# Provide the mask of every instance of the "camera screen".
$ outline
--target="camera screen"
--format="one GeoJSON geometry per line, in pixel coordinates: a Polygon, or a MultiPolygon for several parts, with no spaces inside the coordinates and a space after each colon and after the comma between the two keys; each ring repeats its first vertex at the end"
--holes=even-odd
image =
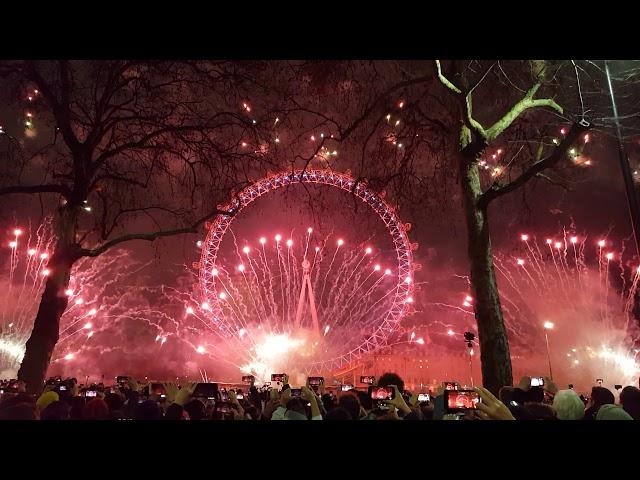
{"type": "Polygon", "coordinates": [[[90,390],[86,391],[86,397],[96,397],[97,393],[95,390],[90,390]]]}
{"type": "Polygon", "coordinates": [[[244,395],[240,393],[236,395],[236,397],[239,401],[240,400],[244,399],[244,395]]]}
{"type": "Polygon", "coordinates": [[[233,413],[233,409],[232,408],[229,404],[225,403],[219,403],[215,405],[215,410],[222,413],[233,413]]]}
{"type": "Polygon", "coordinates": [[[279,382],[284,383],[285,379],[285,374],[283,373],[279,374],[272,374],[271,377],[271,381],[279,382]]]}
{"type": "Polygon", "coordinates": [[[354,386],[350,384],[344,384],[346,385],[342,385],[341,388],[342,391],[349,391],[355,388],[354,387],[354,386]]]}
{"type": "Polygon", "coordinates": [[[447,393],[447,411],[456,411],[477,409],[477,404],[481,401],[478,392],[471,390],[449,390],[447,393]]]}
{"type": "Polygon", "coordinates": [[[444,386],[445,390],[457,390],[458,388],[458,386],[456,382],[444,382],[444,386]]]}
{"type": "Polygon", "coordinates": [[[371,385],[374,383],[375,377],[373,376],[361,376],[360,378],[360,382],[364,384],[368,384],[371,385]]]}
{"type": "Polygon", "coordinates": [[[63,385],[62,385],[59,387],[60,391],[66,391],[67,389],[67,387],[63,385]]]}
{"type": "Polygon", "coordinates": [[[426,402],[430,401],[430,395],[425,393],[420,393],[418,396],[418,401],[421,402],[426,402]]]}
{"type": "Polygon", "coordinates": [[[217,397],[218,391],[218,383],[198,383],[192,395],[194,397],[217,397]]]}
{"type": "Polygon", "coordinates": [[[394,398],[395,390],[391,387],[375,387],[371,389],[371,399],[376,400],[390,400],[394,398]]]}
{"type": "Polygon", "coordinates": [[[311,386],[318,386],[324,383],[324,378],[322,377],[309,377],[308,379],[310,387],[311,386]]]}
{"type": "Polygon", "coordinates": [[[156,395],[166,395],[166,390],[165,386],[161,383],[152,383],[150,386],[150,390],[151,394],[156,395]]]}
{"type": "Polygon", "coordinates": [[[249,383],[251,383],[254,379],[255,378],[251,375],[247,375],[249,376],[243,376],[242,378],[242,382],[249,383]]]}
{"type": "Polygon", "coordinates": [[[116,378],[116,382],[119,384],[127,383],[127,382],[129,378],[128,376],[117,376],[116,378]]]}
{"type": "Polygon", "coordinates": [[[300,389],[290,389],[291,397],[300,397],[302,393],[302,390],[300,389]]]}
{"type": "Polygon", "coordinates": [[[531,386],[537,386],[539,387],[544,386],[544,381],[543,377],[532,377],[531,380],[531,386]]]}

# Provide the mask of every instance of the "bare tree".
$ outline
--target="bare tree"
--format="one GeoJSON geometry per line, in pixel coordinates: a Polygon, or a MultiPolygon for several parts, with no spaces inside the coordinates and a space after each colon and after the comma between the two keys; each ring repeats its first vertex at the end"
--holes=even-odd
{"type": "MultiPolygon", "coordinates": [[[[11,141],[3,152],[8,160],[0,165],[0,195],[28,194],[55,201],[58,243],[49,264],[49,275],[20,374],[32,391],[39,389],[58,336],[58,321],[67,304],[66,290],[72,265],[81,257],[93,257],[124,241],[156,239],[195,231],[219,211],[211,206],[228,196],[228,191],[256,178],[266,167],[351,169],[356,177],[379,190],[390,189],[392,203],[411,207],[418,220],[425,220],[427,203],[437,212],[451,199],[463,202],[468,238],[468,252],[480,342],[484,384],[493,391],[512,383],[509,351],[493,266],[488,216],[492,201],[540,179],[563,185],[559,170],[579,137],[589,129],[584,82],[596,83],[585,62],[451,62],[446,65],[426,61],[386,62],[7,62],[0,64],[0,78],[6,79],[5,95],[23,95],[38,89],[36,124],[50,123],[50,141],[27,148],[11,141]],[[488,178],[482,155],[500,141],[509,159],[501,172],[488,178]],[[564,137],[554,142],[559,124],[572,124],[564,137]],[[578,114],[577,119],[567,116],[567,101],[578,114]],[[452,190],[456,179],[461,188],[452,190]]],[[[45,138],[45,131],[40,131],[34,140],[45,138]]]]}
{"type": "Polygon", "coordinates": [[[244,88],[252,82],[240,66],[225,62],[148,62],[129,61],[72,62],[28,62],[0,63],[0,75],[18,108],[26,96],[30,99],[27,124],[32,131],[32,141],[4,136],[1,195],[25,194],[38,198],[55,211],[56,244],[47,266],[49,272],[33,328],[18,375],[32,393],[40,390],[59,334],[59,320],[68,303],[67,289],[73,264],[83,257],[95,257],[121,243],[136,240],[153,241],[164,237],[196,232],[203,223],[220,212],[215,205],[227,196],[230,189],[243,185],[270,161],[268,153],[257,146],[266,136],[260,122],[239,108],[245,95],[244,88]]]}
{"type": "Polygon", "coordinates": [[[483,385],[495,393],[503,386],[512,384],[512,372],[508,341],[505,329],[493,262],[488,213],[491,202],[522,187],[532,179],[542,177],[544,171],[557,165],[568,157],[568,152],[591,126],[584,117],[573,122],[563,139],[546,145],[542,134],[537,140],[535,152],[526,150],[523,163],[517,162],[521,171],[511,179],[506,179],[502,171],[494,170],[495,180],[485,189],[481,177],[481,160],[488,146],[500,140],[507,130],[516,127],[518,121],[534,110],[546,110],[560,115],[564,113],[563,107],[554,100],[552,67],[545,62],[530,62],[531,74],[529,84],[521,90],[520,98],[512,104],[486,128],[474,115],[474,98],[481,98],[485,103],[484,108],[486,112],[487,96],[474,95],[493,68],[499,68],[496,61],[489,65],[475,83],[459,87],[452,82],[443,71],[440,61],[435,61],[439,80],[456,98],[460,114],[459,129],[459,147],[455,153],[455,161],[458,171],[467,228],[468,255],[481,353],[483,385]],[[540,93],[545,90],[549,96],[540,98],[540,93]]]}

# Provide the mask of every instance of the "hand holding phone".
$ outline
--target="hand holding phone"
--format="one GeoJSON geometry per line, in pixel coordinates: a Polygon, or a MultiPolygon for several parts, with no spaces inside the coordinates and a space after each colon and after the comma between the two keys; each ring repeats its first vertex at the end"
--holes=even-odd
{"type": "Polygon", "coordinates": [[[536,386],[540,387],[544,387],[544,378],[542,377],[531,377],[531,384],[529,384],[533,387],[536,386]]]}
{"type": "Polygon", "coordinates": [[[288,375],[284,373],[276,373],[271,375],[271,381],[279,382],[282,384],[287,384],[288,382],[288,375]]]}
{"type": "Polygon", "coordinates": [[[385,387],[374,387],[370,388],[370,398],[373,400],[384,401],[393,400],[395,397],[395,389],[390,386],[385,387]]]}
{"type": "Polygon", "coordinates": [[[481,401],[480,394],[474,390],[447,390],[445,393],[445,412],[449,414],[458,413],[463,413],[469,410],[476,410],[478,405],[481,401]]]}
{"type": "Polygon", "coordinates": [[[311,386],[319,386],[323,384],[324,384],[324,377],[308,377],[308,385],[311,386]]]}
{"type": "Polygon", "coordinates": [[[373,385],[375,381],[375,376],[361,376],[360,378],[360,382],[364,384],[371,385],[373,385]]]}
{"type": "Polygon", "coordinates": [[[477,415],[482,419],[501,420],[515,420],[510,410],[488,390],[482,387],[478,387],[474,390],[480,395],[481,402],[480,400],[476,405],[478,409],[477,415]]]}
{"type": "Polygon", "coordinates": [[[432,399],[430,399],[430,395],[426,393],[419,393],[418,396],[418,402],[428,402],[432,399]]]}

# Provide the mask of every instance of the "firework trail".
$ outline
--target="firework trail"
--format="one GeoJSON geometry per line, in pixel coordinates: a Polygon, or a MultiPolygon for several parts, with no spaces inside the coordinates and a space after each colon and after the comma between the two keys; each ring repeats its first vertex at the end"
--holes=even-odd
{"type": "Polygon", "coordinates": [[[280,234],[255,240],[237,239],[235,233],[230,233],[233,245],[221,254],[215,267],[221,319],[211,318],[210,311],[198,311],[196,301],[189,311],[213,322],[224,322],[230,335],[222,336],[218,342],[220,350],[228,352],[227,359],[232,359],[244,372],[263,378],[277,368],[301,371],[301,366],[319,358],[338,354],[356,345],[381,322],[391,305],[398,280],[391,268],[383,268],[379,261],[393,266],[393,256],[386,260],[387,252],[376,251],[370,241],[351,247],[346,239],[331,234],[319,239],[310,226],[304,235],[283,238],[280,234]],[[319,325],[314,332],[310,303],[305,300],[301,312],[301,328],[296,328],[294,320],[304,278],[302,264],[308,259],[310,267],[309,273],[319,325]]]}
{"type": "MultiPolygon", "coordinates": [[[[185,303],[193,303],[193,294],[197,279],[180,267],[179,287],[153,284],[157,277],[151,272],[152,262],[143,263],[134,259],[128,250],[115,249],[93,259],[86,258],[78,261],[72,271],[69,287],[63,294],[69,296],[69,304],[61,319],[59,340],[54,350],[49,373],[71,375],[82,378],[89,374],[96,380],[105,375],[128,373],[142,376],[157,375],[161,378],[168,378],[178,372],[193,375],[199,363],[193,358],[200,357],[205,345],[219,337],[218,331],[202,319],[195,324],[184,317],[196,317],[185,314],[185,303]]],[[[55,242],[50,218],[36,228],[12,228],[7,233],[8,239],[0,251],[0,378],[14,378],[25,351],[25,345],[31,331],[47,275],[47,260],[52,255],[55,242]]],[[[224,355],[216,351],[215,346],[209,346],[210,356],[223,362],[224,355]]]]}
{"type": "MultiPolygon", "coordinates": [[[[541,243],[528,233],[522,235],[513,255],[496,254],[494,259],[501,301],[515,368],[518,363],[525,365],[529,374],[545,370],[544,323],[548,321],[555,325],[548,331],[554,374],[569,383],[580,384],[586,389],[593,385],[595,378],[604,378],[606,386],[613,390],[613,384],[637,384],[640,367],[637,342],[640,337],[637,321],[632,314],[640,278],[640,270],[623,261],[623,249],[615,250],[612,242],[606,238],[593,240],[585,235],[570,234],[563,230],[559,240],[547,238],[541,243]]],[[[438,305],[465,315],[458,320],[473,329],[471,297],[466,297],[463,305],[452,302],[437,302],[438,305]]],[[[433,330],[442,335],[446,334],[445,329],[461,330],[453,321],[433,330]]],[[[466,294],[459,290],[460,297],[466,294]]]]}

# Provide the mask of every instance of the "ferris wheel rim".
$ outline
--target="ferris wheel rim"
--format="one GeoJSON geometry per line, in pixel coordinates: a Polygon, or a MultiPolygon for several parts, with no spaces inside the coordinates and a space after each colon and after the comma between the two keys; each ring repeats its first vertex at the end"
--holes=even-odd
{"type": "Polygon", "coordinates": [[[202,250],[199,266],[199,284],[203,298],[210,306],[210,316],[218,330],[224,334],[234,334],[224,320],[215,284],[215,277],[213,273],[217,260],[221,242],[236,216],[257,199],[272,192],[293,184],[311,183],[336,188],[353,194],[372,209],[384,223],[391,237],[397,257],[398,265],[397,283],[391,306],[375,329],[358,346],[332,358],[310,363],[307,370],[316,372],[337,369],[353,362],[385,345],[388,337],[396,330],[402,320],[409,312],[411,307],[407,299],[412,297],[414,289],[413,275],[414,269],[412,247],[407,234],[408,224],[403,224],[393,208],[385,201],[382,195],[371,190],[365,182],[354,178],[350,174],[323,169],[299,169],[297,170],[270,174],[254,182],[233,195],[232,201],[217,207],[230,213],[217,215],[211,223],[207,225],[207,236],[202,245],[202,250]]]}

